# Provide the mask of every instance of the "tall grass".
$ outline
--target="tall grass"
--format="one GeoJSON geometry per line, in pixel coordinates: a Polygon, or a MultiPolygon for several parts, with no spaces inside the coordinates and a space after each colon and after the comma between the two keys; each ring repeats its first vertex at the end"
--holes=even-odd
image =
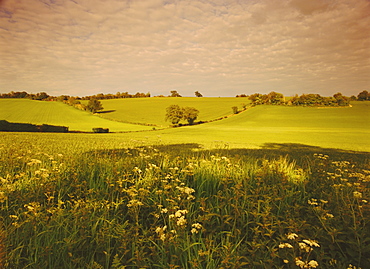
{"type": "Polygon", "coordinates": [[[366,268],[370,267],[369,221],[370,217],[369,194],[370,169],[368,159],[338,160],[320,153],[299,159],[291,156],[273,156],[267,157],[219,148],[213,151],[182,149],[170,146],[128,147],[117,149],[104,148],[64,155],[57,150],[45,152],[31,144],[8,147],[4,143],[0,148],[0,221],[2,229],[0,236],[0,264],[8,268],[316,268],[348,268],[352,266],[366,268]]]}

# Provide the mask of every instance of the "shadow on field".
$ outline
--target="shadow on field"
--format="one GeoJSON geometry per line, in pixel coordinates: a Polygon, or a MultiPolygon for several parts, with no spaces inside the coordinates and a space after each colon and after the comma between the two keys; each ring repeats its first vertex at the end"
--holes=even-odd
{"type": "Polygon", "coordinates": [[[104,110],[106,111],[102,111],[96,112],[99,114],[111,113],[117,111],[115,110],[104,110]]]}
{"type": "MultiPolygon", "coordinates": [[[[340,160],[353,161],[360,163],[369,164],[370,160],[370,152],[364,152],[352,151],[330,148],[325,148],[303,144],[287,143],[267,143],[258,149],[239,148],[231,149],[227,148],[205,149],[200,144],[194,143],[189,143],[185,144],[172,144],[166,145],[144,146],[130,149],[130,156],[137,156],[143,153],[159,152],[174,157],[180,156],[189,157],[209,156],[214,155],[231,157],[239,159],[249,158],[260,159],[276,159],[282,157],[286,157],[297,162],[297,164],[305,166],[314,158],[314,154],[319,154],[328,155],[332,161],[342,161],[340,160]]],[[[93,152],[101,156],[120,157],[127,156],[127,149],[108,149],[95,151],[93,152]]]]}

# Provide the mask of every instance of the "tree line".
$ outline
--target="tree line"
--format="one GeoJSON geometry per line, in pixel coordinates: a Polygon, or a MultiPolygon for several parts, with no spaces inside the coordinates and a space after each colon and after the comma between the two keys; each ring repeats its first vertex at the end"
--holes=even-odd
{"type": "Polygon", "coordinates": [[[130,94],[127,92],[118,92],[115,94],[105,94],[101,93],[94,95],[81,97],[75,96],[64,95],[56,96],[51,96],[45,92],[41,92],[34,94],[25,91],[19,92],[10,91],[12,92],[0,94],[0,98],[25,98],[33,100],[54,101],[67,101],[72,98],[75,100],[85,100],[96,99],[100,100],[107,99],[132,98],[138,98],[151,97],[150,93],[142,93],[138,92],[134,94],[130,94]]]}
{"type": "Polygon", "coordinates": [[[361,92],[356,96],[347,97],[338,92],[331,97],[324,97],[318,94],[303,94],[299,96],[297,95],[291,98],[287,99],[283,94],[272,91],[271,93],[265,94],[256,93],[248,96],[244,94],[238,95],[235,97],[247,97],[251,101],[252,105],[260,105],[264,104],[277,105],[282,105],[305,106],[348,106],[350,101],[358,100],[359,101],[363,101],[370,100],[370,94],[366,91],[361,92]]]}
{"type": "MultiPolygon", "coordinates": [[[[131,94],[127,92],[118,92],[115,94],[108,93],[108,94],[99,93],[99,94],[81,97],[75,96],[64,95],[56,96],[51,96],[45,92],[40,92],[35,94],[29,93],[25,91],[10,91],[12,92],[0,94],[0,98],[25,98],[33,100],[56,101],[66,101],[72,98],[76,100],[86,100],[95,99],[102,100],[109,99],[132,98],[146,98],[151,97],[150,92],[146,93],[142,93],[138,92],[134,94],[131,94]]],[[[169,97],[183,97],[176,90],[172,90],[168,96],[169,97]]],[[[204,97],[199,91],[196,91],[195,94],[196,97],[204,97]]],[[[156,97],[166,97],[163,95],[159,95],[156,97]]]]}

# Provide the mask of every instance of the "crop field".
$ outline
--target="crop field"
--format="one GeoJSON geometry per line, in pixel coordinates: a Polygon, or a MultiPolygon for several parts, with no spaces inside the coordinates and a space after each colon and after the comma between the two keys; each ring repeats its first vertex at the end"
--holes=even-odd
{"type": "MultiPolygon", "coordinates": [[[[327,268],[331,269],[370,268],[370,140],[370,102],[352,102],[352,107],[338,108],[316,108],[273,106],[257,106],[224,119],[204,124],[140,132],[99,134],[77,133],[0,133],[0,268],[169,268],[327,268]]],[[[45,106],[41,111],[53,114],[76,113],[75,118],[86,114],[91,122],[102,120],[109,121],[56,102],[36,102],[45,106]],[[60,107],[60,111],[47,112],[47,105],[60,107]]],[[[229,98],[239,103],[228,103],[224,108],[207,112],[205,120],[232,114],[231,106],[238,105],[243,99],[229,98]]],[[[143,110],[144,115],[149,115],[152,108],[145,106],[132,106],[132,122],[140,122],[140,116],[133,109],[143,110]]],[[[107,100],[102,104],[108,110],[115,110],[119,121],[124,114],[119,107],[109,106],[114,100],[107,100]]],[[[61,125],[69,119],[61,117],[52,122],[30,120],[25,122],[61,125]]],[[[189,99],[189,103],[180,105],[206,109],[206,103],[198,106],[189,99]]],[[[25,115],[14,114],[12,120],[24,122],[25,115]]],[[[163,124],[153,118],[145,123],[163,124]]],[[[110,112],[99,115],[115,115],[110,112]]],[[[132,125],[110,121],[115,124],[132,125]]]]}

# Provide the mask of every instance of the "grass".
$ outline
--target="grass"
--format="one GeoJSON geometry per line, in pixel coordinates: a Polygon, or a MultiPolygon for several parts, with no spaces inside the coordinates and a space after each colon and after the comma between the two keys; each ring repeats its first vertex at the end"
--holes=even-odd
{"type": "Polygon", "coordinates": [[[134,139],[151,143],[155,143],[159,140],[166,144],[187,143],[198,143],[210,147],[217,145],[226,145],[231,148],[257,148],[269,143],[290,143],[303,144],[327,148],[335,148],[349,150],[365,151],[370,152],[370,143],[368,137],[370,137],[370,102],[353,102],[353,107],[343,108],[319,108],[297,107],[269,106],[257,106],[239,114],[222,120],[200,125],[161,130],[155,132],[135,134],[133,137],[129,134],[124,135],[129,139],[134,139]]]}
{"type": "Polygon", "coordinates": [[[114,132],[122,132],[133,131],[148,130],[152,127],[116,122],[97,117],[87,112],[81,111],[59,102],[55,102],[37,101],[25,99],[0,99],[0,118],[12,122],[39,124],[47,124],[64,126],[68,126],[70,131],[80,131],[91,132],[93,128],[97,127],[108,128],[114,132]]]}
{"type": "Polygon", "coordinates": [[[369,188],[370,166],[368,153],[357,153],[299,145],[267,145],[262,149],[233,149],[217,148],[206,150],[195,144],[168,145],[159,143],[148,147],[133,141],[115,140],[105,141],[98,135],[71,134],[69,145],[58,139],[59,135],[32,134],[8,135],[0,137],[0,222],[4,230],[0,235],[5,257],[0,262],[6,268],[299,268],[295,264],[301,263],[303,268],[315,268],[317,262],[321,268],[349,268],[350,264],[364,268],[370,267],[368,237],[370,226],[369,188]],[[84,135],[85,141],[73,139],[80,135],[84,135]]]}
{"type": "Polygon", "coordinates": [[[242,107],[241,103],[250,104],[249,100],[246,98],[205,98],[186,97],[178,98],[156,97],[154,98],[130,98],[124,99],[102,100],[102,102],[104,109],[100,115],[101,117],[112,120],[118,121],[157,125],[161,127],[167,127],[170,123],[165,121],[166,108],[171,105],[177,104],[181,107],[185,107],[187,106],[194,107],[200,111],[198,120],[204,121],[208,121],[224,117],[232,114],[232,107],[237,106],[241,111],[242,107]]]}
{"type": "MultiPolygon", "coordinates": [[[[144,144],[148,145],[160,142],[166,144],[189,143],[198,143],[208,147],[226,145],[231,148],[259,148],[269,143],[290,143],[303,144],[326,148],[335,148],[349,150],[365,151],[370,152],[370,143],[368,138],[370,134],[370,102],[352,102],[353,107],[339,108],[284,107],[280,106],[258,106],[236,115],[222,120],[200,125],[145,132],[101,135],[96,139],[101,145],[105,145],[111,141],[140,141],[144,144]]],[[[58,103],[41,102],[33,101],[34,102],[53,106],[58,105],[69,110],[74,113],[87,115],[92,122],[88,124],[93,125],[93,121],[102,119],[58,103]]],[[[56,136],[45,134],[38,134],[42,137],[58,137],[57,140],[86,139],[90,140],[91,136],[82,135],[75,138],[72,134],[60,134],[56,136]]],[[[127,125],[136,128],[153,128],[148,126],[127,125]]],[[[64,121],[55,121],[55,125],[63,125],[64,121]]],[[[23,114],[18,117],[28,117],[28,116],[23,114]]],[[[8,117],[16,117],[17,113],[8,117]]],[[[78,121],[81,126],[85,123],[78,121]]],[[[122,124],[110,121],[113,124],[122,124]]],[[[73,120],[80,119],[76,116],[73,120]]],[[[87,131],[91,130],[86,127],[87,131]]]]}
{"type": "Polygon", "coordinates": [[[2,133],[0,137],[0,268],[253,268],[326,268],[341,269],[370,267],[370,206],[369,102],[354,102],[351,108],[316,108],[259,106],[223,120],[200,125],[147,132],[106,134],[48,133],[2,133]]]}

